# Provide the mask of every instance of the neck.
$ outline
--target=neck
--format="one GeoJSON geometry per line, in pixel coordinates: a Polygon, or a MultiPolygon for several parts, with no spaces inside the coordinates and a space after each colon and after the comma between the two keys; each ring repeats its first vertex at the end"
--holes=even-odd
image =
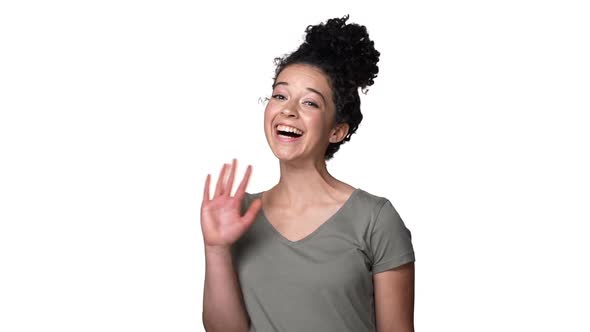
{"type": "Polygon", "coordinates": [[[281,206],[286,205],[293,207],[304,207],[327,197],[333,198],[337,195],[342,183],[334,177],[327,171],[326,163],[323,159],[319,161],[294,162],[286,161],[279,161],[280,165],[280,182],[271,189],[274,203],[281,206]]]}

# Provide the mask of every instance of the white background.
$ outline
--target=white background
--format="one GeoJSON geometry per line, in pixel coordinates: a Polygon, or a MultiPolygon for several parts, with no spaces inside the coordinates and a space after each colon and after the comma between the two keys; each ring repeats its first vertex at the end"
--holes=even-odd
{"type": "Polygon", "coordinates": [[[258,99],[270,96],[274,57],[293,51],[303,39],[305,26],[350,13],[350,22],[366,25],[381,55],[379,75],[367,95],[361,95],[364,119],[357,133],[327,164],[333,175],[351,185],[390,199],[412,232],[417,259],[415,322],[418,331],[589,331],[589,208],[590,13],[581,1],[441,1],[324,3],[317,1],[269,2],[115,1],[2,1],[0,13],[0,331],[202,331],[202,295],[205,265],[199,215],[204,179],[209,172],[214,183],[222,163],[238,157],[238,178],[250,163],[254,169],[248,191],[266,190],[278,181],[278,162],[267,146],[262,125],[264,105],[258,99]]]}

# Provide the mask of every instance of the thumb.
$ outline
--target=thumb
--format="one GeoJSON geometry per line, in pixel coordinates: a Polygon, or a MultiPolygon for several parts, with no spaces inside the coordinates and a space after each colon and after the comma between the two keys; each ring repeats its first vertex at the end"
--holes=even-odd
{"type": "Polygon", "coordinates": [[[250,206],[242,218],[242,222],[250,226],[250,224],[252,224],[255,219],[256,215],[258,214],[262,207],[262,201],[260,198],[256,198],[258,199],[253,200],[250,206]]]}

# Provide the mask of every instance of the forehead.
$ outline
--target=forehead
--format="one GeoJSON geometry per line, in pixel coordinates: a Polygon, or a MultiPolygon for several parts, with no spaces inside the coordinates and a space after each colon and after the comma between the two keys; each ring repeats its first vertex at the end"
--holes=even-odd
{"type": "Polygon", "coordinates": [[[284,68],[277,77],[276,82],[286,82],[290,85],[299,85],[303,87],[310,87],[319,90],[323,93],[330,94],[331,91],[327,76],[319,69],[311,65],[299,64],[293,64],[284,68]]]}

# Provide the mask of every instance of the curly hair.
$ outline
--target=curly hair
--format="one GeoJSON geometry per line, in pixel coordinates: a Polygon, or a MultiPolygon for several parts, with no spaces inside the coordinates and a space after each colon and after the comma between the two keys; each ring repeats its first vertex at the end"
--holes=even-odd
{"type": "Polygon", "coordinates": [[[365,95],[367,91],[366,87],[373,84],[378,72],[378,63],[380,54],[374,47],[374,42],[370,40],[365,26],[352,23],[345,24],[350,15],[346,15],[341,18],[333,18],[316,25],[309,25],[306,29],[305,41],[300,45],[296,51],[282,57],[276,57],[273,62],[276,66],[273,86],[282,70],[293,64],[304,64],[311,65],[321,70],[327,77],[333,93],[333,100],[336,109],[335,118],[336,124],[348,123],[350,129],[344,139],[336,143],[330,143],[325,152],[324,159],[329,161],[339,149],[356,131],[363,118],[360,107],[360,97],[358,91],[360,87],[365,95]]]}

